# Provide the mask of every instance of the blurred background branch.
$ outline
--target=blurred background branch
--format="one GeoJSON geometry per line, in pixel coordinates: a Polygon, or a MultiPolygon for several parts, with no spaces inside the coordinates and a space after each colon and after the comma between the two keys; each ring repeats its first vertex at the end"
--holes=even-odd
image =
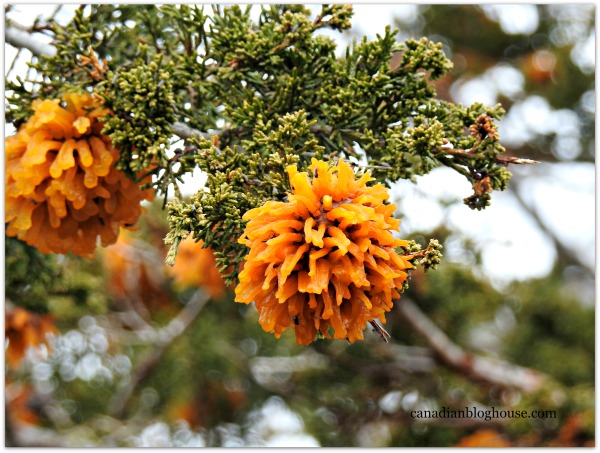
{"type": "Polygon", "coordinates": [[[170,345],[179,338],[198,316],[206,304],[209,300],[209,296],[202,290],[197,290],[192,296],[189,301],[176,317],[171,320],[168,325],[154,332],[154,341],[149,345],[150,349],[146,355],[140,359],[136,367],[133,371],[129,382],[115,395],[110,412],[117,418],[122,418],[132,395],[137,390],[138,386],[154,369],[159,363],[162,356],[170,345]]]}
{"type": "Polygon", "coordinates": [[[534,392],[542,387],[546,383],[547,377],[537,371],[517,366],[511,363],[479,356],[465,351],[452,342],[445,333],[438,328],[409,298],[405,297],[396,302],[400,316],[432,349],[439,360],[444,364],[473,381],[502,386],[513,387],[525,392],[534,392]]]}

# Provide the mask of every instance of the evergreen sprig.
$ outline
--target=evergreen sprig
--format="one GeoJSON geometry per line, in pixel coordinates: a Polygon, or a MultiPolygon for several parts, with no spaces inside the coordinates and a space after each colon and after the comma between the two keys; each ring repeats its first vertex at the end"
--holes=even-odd
{"type": "Polygon", "coordinates": [[[190,234],[216,251],[221,268],[235,269],[244,252],[236,242],[244,226],[243,213],[270,200],[283,199],[289,189],[284,167],[295,163],[300,171],[306,171],[312,157],[333,161],[342,156],[362,161],[377,181],[389,185],[400,179],[413,179],[443,165],[457,171],[469,181],[474,191],[464,202],[474,210],[488,206],[492,191],[505,189],[510,174],[498,157],[503,151],[494,122],[504,114],[501,106],[457,105],[438,99],[433,83],[452,68],[440,45],[425,38],[398,43],[395,31],[389,27],[374,40],[354,41],[346,50],[344,58],[337,58],[334,40],[315,32],[325,27],[340,31],[351,27],[352,8],[346,5],[324,5],[314,20],[304,5],[262,5],[257,20],[251,16],[251,6],[212,7],[212,16],[201,7],[185,5],[143,6],[95,5],[79,8],[73,21],[65,27],[54,26],[56,56],[42,58],[31,67],[43,76],[36,90],[28,93],[23,84],[14,84],[6,116],[17,125],[24,116],[14,106],[27,110],[33,97],[55,97],[64,90],[85,89],[103,97],[112,114],[107,117],[105,131],[120,150],[119,168],[138,178],[152,173],[152,186],[166,196],[172,185],[177,199],[168,206],[171,232],[166,240],[172,244],[169,261],[176,255],[178,241],[190,234]],[[185,202],[177,185],[197,167],[208,174],[207,187],[185,202]],[[175,122],[193,132],[181,135],[183,145],[173,151],[175,122]]]}
{"type": "Polygon", "coordinates": [[[111,83],[104,86],[107,107],[113,112],[107,117],[103,133],[110,135],[114,146],[120,149],[120,156],[117,167],[135,176],[143,170],[153,167],[161,169],[167,167],[168,161],[167,152],[173,133],[173,124],[176,118],[174,107],[174,98],[169,67],[161,67],[160,62],[161,56],[157,55],[147,64],[140,60],[131,65],[106,74],[111,83]],[[117,92],[119,96],[110,94],[117,92]]]}

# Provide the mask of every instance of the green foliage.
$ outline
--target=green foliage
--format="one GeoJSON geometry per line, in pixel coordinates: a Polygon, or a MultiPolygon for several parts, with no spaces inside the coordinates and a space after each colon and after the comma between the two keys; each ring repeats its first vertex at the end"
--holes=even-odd
{"type": "Polygon", "coordinates": [[[509,356],[518,363],[544,371],[554,376],[566,385],[577,385],[594,379],[595,333],[594,308],[584,306],[577,298],[560,290],[564,283],[560,274],[543,280],[531,281],[524,285],[514,285],[513,302],[515,306],[517,319],[528,321],[519,323],[523,326],[506,340],[504,344],[509,356]]]}
{"type": "MultiPolygon", "coordinates": [[[[335,60],[333,41],[313,33],[325,25],[335,28],[347,20],[336,16],[349,11],[342,8],[323,10],[317,20],[311,23],[304,8],[289,9],[263,8],[258,23],[251,22],[249,9],[234,8],[216,8],[202,60],[215,62],[204,67],[211,83],[208,91],[221,107],[221,119],[227,127],[217,132],[218,142],[190,140],[182,158],[190,163],[190,154],[198,154],[197,165],[209,175],[209,193],[202,191],[194,199],[197,222],[177,219],[177,210],[170,210],[171,230],[167,242],[174,245],[168,260],[176,255],[177,239],[191,233],[217,252],[222,269],[239,262],[244,252],[232,239],[241,235],[244,223],[241,218],[247,210],[283,196],[287,185],[283,171],[286,165],[297,162],[300,171],[306,171],[312,156],[329,160],[342,156],[367,157],[367,168],[377,180],[385,183],[428,173],[436,166],[447,165],[465,175],[474,185],[483,172],[500,173],[494,158],[503,151],[496,134],[476,135],[466,140],[463,133],[483,118],[500,118],[501,107],[488,108],[478,105],[467,108],[437,101],[429,79],[438,79],[452,67],[441,51],[441,47],[424,39],[398,44],[390,28],[374,42],[363,40],[347,49],[345,59],[335,60]],[[449,155],[447,144],[465,147],[465,156],[449,155]],[[391,59],[397,54],[401,55],[400,63],[394,68],[391,59]],[[210,162],[204,160],[210,147],[210,162]],[[333,17],[326,22],[322,21],[329,13],[333,17]]],[[[494,178],[485,189],[476,188],[476,194],[488,198],[492,189],[504,189],[506,179],[494,178]]],[[[486,204],[474,201],[466,204],[480,208],[486,204]]],[[[185,123],[195,128],[194,120],[185,123]]]]}
{"type": "Polygon", "coordinates": [[[15,238],[5,236],[5,295],[11,303],[33,312],[45,313],[50,312],[64,319],[63,315],[67,313],[76,318],[90,312],[100,313],[106,310],[107,306],[106,296],[97,290],[104,284],[103,275],[91,277],[89,268],[96,268],[86,260],[74,257],[67,260],[62,256],[41,254],[37,249],[26,244],[15,238]]]}
{"type": "Polygon", "coordinates": [[[230,282],[236,278],[239,266],[247,252],[246,247],[236,242],[246,225],[242,217],[248,210],[261,206],[269,199],[282,199],[289,190],[289,182],[285,170],[288,165],[298,164],[305,169],[312,156],[319,156],[323,149],[311,135],[309,123],[303,111],[282,117],[277,128],[270,122],[264,125],[260,119],[252,140],[243,140],[244,153],[236,147],[220,149],[208,139],[196,139],[197,149],[196,161],[199,167],[208,174],[207,191],[199,191],[188,203],[177,201],[169,203],[169,219],[171,230],[165,242],[173,245],[166,261],[172,264],[180,238],[187,237],[187,232],[192,230],[194,239],[201,240],[206,244],[219,244],[218,248],[213,247],[220,269],[230,282]]]}
{"type": "MultiPolygon", "coordinates": [[[[153,174],[153,186],[166,197],[172,186],[178,199],[181,179],[197,167],[209,174],[209,195],[202,191],[193,198],[197,220],[176,219],[180,212],[170,209],[172,229],[167,241],[173,245],[169,260],[176,255],[177,241],[191,233],[219,254],[219,262],[223,269],[239,262],[243,253],[234,240],[242,233],[244,212],[269,200],[283,197],[286,190],[285,166],[295,162],[305,172],[312,156],[332,161],[340,157],[366,158],[366,167],[377,181],[390,184],[401,178],[413,180],[442,164],[453,168],[473,183],[474,195],[464,200],[469,207],[480,209],[488,205],[492,190],[504,190],[509,174],[495,160],[502,151],[493,121],[504,113],[499,106],[490,108],[477,104],[467,108],[438,100],[432,83],[453,68],[438,45],[424,38],[398,43],[390,26],[375,41],[354,41],[340,60],[335,57],[335,42],[315,32],[323,28],[341,31],[350,27],[351,7],[342,5],[323,5],[320,14],[312,21],[309,10],[301,5],[263,5],[257,22],[252,21],[249,6],[214,7],[210,18],[200,8],[183,5],[145,6],[138,8],[94,5],[87,16],[82,6],[65,29],[53,24],[56,56],[42,57],[33,68],[45,78],[43,96],[54,97],[69,89],[91,90],[103,97],[110,111],[104,131],[121,151],[118,167],[135,179],[153,174]],[[185,141],[183,149],[171,151],[175,126],[185,141]],[[127,38],[131,48],[122,47],[127,38]]],[[[15,88],[14,98],[9,98],[9,113],[17,103],[27,108],[26,93],[15,88]]]]}
{"type": "Polygon", "coordinates": [[[61,277],[61,268],[57,265],[55,256],[42,254],[36,249],[14,238],[5,236],[5,297],[15,304],[36,312],[48,312],[48,296],[58,284],[61,277]]]}
{"type": "MultiPolygon", "coordinates": [[[[107,117],[103,133],[110,135],[112,142],[121,151],[117,167],[133,176],[150,167],[164,168],[168,163],[166,151],[173,133],[172,124],[175,120],[174,97],[170,80],[170,72],[168,67],[160,67],[160,56],[145,64],[141,58],[135,61],[131,66],[118,69],[114,74],[110,70],[107,75],[110,85],[104,86],[107,100],[105,104],[113,113],[107,117]],[[118,98],[111,93],[119,93],[118,98]]],[[[166,192],[168,182],[158,187],[166,192]]]]}

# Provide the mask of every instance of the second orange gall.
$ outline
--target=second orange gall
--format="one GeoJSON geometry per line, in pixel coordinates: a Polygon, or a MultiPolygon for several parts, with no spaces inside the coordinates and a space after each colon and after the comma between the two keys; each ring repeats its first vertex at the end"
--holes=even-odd
{"type": "Polygon", "coordinates": [[[101,119],[110,112],[101,106],[101,101],[88,94],[66,93],[61,99],[33,101],[34,114],[19,130],[17,134],[6,138],[5,217],[7,236],[15,236],[44,253],[70,253],[89,258],[93,257],[99,236],[103,247],[116,242],[120,228],[129,228],[136,223],[142,211],[140,201],[154,197],[151,189],[141,190],[139,185],[114,166],[119,156],[119,150],[114,148],[109,137],[102,134],[104,125],[101,119]]]}
{"type": "Polygon", "coordinates": [[[319,332],[326,338],[345,339],[351,342],[362,339],[366,323],[378,319],[385,324],[385,313],[390,311],[407,277],[406,270],[413,267],[409,261],[412,257],[397,253],[395,247],[407,246],[407,241],[394,237],[393,232],[398,230],[400,221],[392,217],[396,207],[392,204],[385,204],[389,197],[387,189],[381,184],[366,186],[372,179],[368,173],[357,179],[351,166],[340,158],[337,165],[331,167],[325,162],[312,159],[311,174],[297,171],[296,166],[287,167],[292,191],[287,202],[269,201],[264,206],[248,211],[243,218],[249,221],[240,241],[250,248],[236,291],[236,301],[247,304],[254,302],[259,313],[259,323],[265,331],[274,333],[277,338],[289,327],[294,328],[298,344],[310,344],[319,332]]]}

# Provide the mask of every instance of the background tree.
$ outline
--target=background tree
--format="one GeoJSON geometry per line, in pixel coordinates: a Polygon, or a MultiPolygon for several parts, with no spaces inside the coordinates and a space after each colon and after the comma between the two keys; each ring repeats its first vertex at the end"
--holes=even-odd
{"type": "MultiPolygon", "coordinates": [[[[186,6],[140,7],[103,5],[74,9],[74,19],[62,27],[54,18],[41,18],[25,31],[8,21],[7,42],[35,51],[28,80],[9,77],[7,119],[18,128],[32,116],[33,100],[57,98],[70,91],[94,91],[112,112],[103,130],[119,150],[118,168],[138,180],[150,175],[158,195],[139,219],[140,231],[121,233],[117,244],[97,251],[94,261],[68,255],[44,255],[13,237],[6,237],[6,334],[9,339],[6,376],[7,442],[13,445],[76,446],[292,445],[297,446],[588,445],[594,440],[594,325],[591,299],[593,273],[582,251],[543,222],[543,200],[525,197],[534,179],[554,165],[562,177],[565,161],[593,162],[593,71],[576,49],[594,28],[593,15],[564,6],[533,6],[539,26],[521,34],[502,28],[502,9],[494,6],[421,6],[399,18],[400,37],[387,33],[375,41],[362,41],[336,61],[334,44],[319,34],[326,28],[350,32],[350,10],[339,5],[309,12],[303,6],[268,6],[251,16],[242,8],[208,10],[186,6]],[[279,340],[260,329],[255,308],[234,303],[235,266],[247,252],[234,242],[243,228],[243,213],[291,190],[283,169],[292,162],[304,171],[312,158],[332,159],[342,154],[384,183],[431,173],[428,179],[456,173],[459,199],[441,199],[442,219],[451,220],[453,210],[481,208],[489,201],[482,179],[495,189],[506,188],[505,159],[529,157],[544,163],[516,171],[504,194],[528,207],[540,230],[553,239],[557,258],[549,275],[534,280],[501,282],[486,277],[484,263],[492,248],[447,221],[419,230],[410,206],[410,184],[393,184],[404,196],[397,201],[404,234],[424,246],[430,236],[447,246],[449,259],[434,272],[413,271],[409,288],[387,316],[388,344],[367,328],[364,342],[317,340],[307,347],[298,345],[289,330],[279,340]],[[443,406],[555,411],[556,419],[414,419],[413,410],[440,410],[443,406]],[[456,106],[481,79],[491,105],[498,99],[509,113],[499,122],[506,155],[483,116],[501,118],[498,108],[456,106]],[[176,185],[197,167],[208,173],[207,192],[182,194],[176,185]],[[545,105],[545,121],[529,123],[522,118],[533,106],[545,105]],[[429,41],[403,39],[425,36],[441,43],[454,68],[429,41]],[[56,328],[60,331],[36,348],[25,349],[56,328]],[[215,250],[216,259],[192,240],[190,234],[215,250]],[[162,241],[166,235],[178,248],[177,258],[162,241]],[[162,204],[174,194],[178,201],[170,203],[168,220],[162,204]],[[215,275],[215,262],[228,278],[221,282],[215,275]],[[459,153],[478,145],[475,158],[459,153]],[[43,45],[45,33],[54,39],[54,48],[43,45]],[[174,268],[163,265],[165,257],[176,258],[174,268]],[[552,117],[560,127],[548,134],[552,117]],[[487,134],[478,133],[477,123],[487,127],[487,134]]],[[[531,261],[537,258],[524,249],[514,260],[531,261]]]]}

